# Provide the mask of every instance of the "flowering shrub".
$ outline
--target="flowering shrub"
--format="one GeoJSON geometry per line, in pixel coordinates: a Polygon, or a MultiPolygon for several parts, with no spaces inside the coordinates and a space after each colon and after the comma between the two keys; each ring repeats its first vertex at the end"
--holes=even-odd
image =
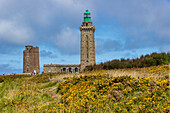
{"type": "Polygon", "coordinates": [[[4,77],[2,76],[0,76],[0,83],[4,81],[4,77]]]}
{"type": "Polygon", "coordinates": [[[37,83],[42,83],[50,81],[49,80],[49,75],[47,74],[41,74],[33,76],[28,80],[33,81],[37,83]]]}
{"type": "Polygon", "coordinates": [[[26,77],[31,77],[31,75],[0,75],[0,82],[3,82],[5,80],[9,80],[20,79],[26,77]]]}
{"type": "Polygon", "coordinates": [[[165,111],[167,110],[169,94],[168,96],[169,83],[167,79],[163,81],[158,79],[157,80],[150,77],[148,78],[140,78],[138,79],[130,76],[112,77],[107,76],[109,75],[103,74],[98,74],[96,75],[90,75],[80,76],[75,78],[71,78],[66,81],[57,85],[57,93],[63,94],[62,95],[61,101],[60,104],[64,105],[60,108],[64,107],[65,111],[68,112],[71,110],[74,112],[112,112],[110,111],[119,112],[146,112],[144,111],[157,112],[165,111]],[[163,109],[165,108],[166,110],[163,109]]]}

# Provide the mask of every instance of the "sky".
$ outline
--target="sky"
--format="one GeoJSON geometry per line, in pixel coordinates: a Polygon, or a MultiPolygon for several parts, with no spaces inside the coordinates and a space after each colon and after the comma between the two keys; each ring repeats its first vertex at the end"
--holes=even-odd
{"type": "Polygon", "coordinates": [[[114,59],[127,58],[136,58],[142,55],[149,54],[156,51],[157,53],[170,51],[170,0],[0,0],[0,75],[4,73],[23,73],[23,51],[26,45],[38,46],[40,53],[40,71],[43,72],[43,64],[80,64],[80,33],[79,26],[82,25],[83,19],[83,13],[88,9],[91,13],[91,19],[96,29],[95,34],[96,60],[96,64],[114,59]]]}

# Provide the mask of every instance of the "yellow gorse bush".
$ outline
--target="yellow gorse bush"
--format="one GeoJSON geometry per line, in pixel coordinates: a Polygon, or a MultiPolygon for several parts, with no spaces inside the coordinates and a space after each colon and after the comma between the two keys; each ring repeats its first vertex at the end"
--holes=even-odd
{"type": "Polygon", "coordinates": [[[61,102],[67,110],[64,111],[71,110],[74,112],[86,112],[90,111],[95,112],[96,110],[100,112],[107,112],[111,111],[120,112],[131,112],[135,110],[136,112],[153,111],[162,111],[164,110],[159,108],[160,104],[163,108],[167,107],[168,99],[169,97],[167,92],[168,92],[167,88],[169,87],[169,83],[167,79],[162,81],[155,79],[151,77],[147,78],[139,78],[139,79],[129,76],[113,77],[109,77],[109,75],[105,74],[98,74],[94,75],[88,75],[71,78],[66,81],[57,85],[57,93],[63,94],[62,95],[61,102]],[[112,93],[116,91],[120,93],[119,94],[119,95],[115,95],[116,94],[112,93]],[[120,99],[117,97],[115,96],[123,95],[120,99]],[[111,97],[109,99],[108,94],[111,94],[111,97]]]}

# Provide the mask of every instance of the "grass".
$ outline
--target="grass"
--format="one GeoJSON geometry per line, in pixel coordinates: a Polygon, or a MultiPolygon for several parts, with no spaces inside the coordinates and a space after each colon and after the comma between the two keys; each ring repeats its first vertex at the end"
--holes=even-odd
{"type": "Polygon", "coordinates": [[[10,113],[8,112],[17,113],[22,113],[24,112],[29,113],[33,112],[37,113],[42,112],[90,112],[152,112],[170,112],[169,78],[169,65],[164,66],[159,66],[155,67],[127,69],[106,70],[94,71],[78,74],[42,74],[34,76],[24,76],[20,75],[10,76],[0,76],[0,80],[2,83],[0,86],[0,112],[5,113],[10,113]],[[65,79],[65,82],[49,81],[49,77],[57,79],[65,79]]]}
{"type": "Polygon", "coordinates": [[[40,89],[43,89],[55,86],[58,82],[56,81],[52,82],[51,82],[40,87],[40,89]]]}

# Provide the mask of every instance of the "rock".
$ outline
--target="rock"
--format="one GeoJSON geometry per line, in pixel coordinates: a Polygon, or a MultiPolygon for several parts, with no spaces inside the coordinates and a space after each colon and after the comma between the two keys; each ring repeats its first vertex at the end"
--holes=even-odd
{"type": "Polygon", "coordinates": [[[144,92],[143,95],[149,95],[151,93],[147,92],[144,92]]]}
{"type": "Polygon", "coordinates": [[[50,83],[51,82],[53,81],[64,82],[65,80],[64,79],[60,79],[52,78],[53,79],[49,78],[50,83]]]}
{"type": "Polygon", "coordinates": [[[131,81],[131,82],[135,87],[136,83],[135,81],[131,81]]]}
{"type": "Polygon", "coordinates": [[[114,90],[111,92],[113,97],[115,97],[116,100],[119,100],[125,96],[121,93],[121,91],[114,90]]]}
{"type": "Polygon", "coordinates": [[[113,96],[109,93],[107,96],[108,99],[110,100],[112,97],[113,96]]]}
{"type": "Polygon", "coordinates": [[[140,96],[142,93],[142,91],[137,91],[133,93],[135,94],[134,95],[136,96],[140,96]]]}
{"type": "Polygon", "coordinates": [[[133,89],[131,87],[127,86],[126,89],[127,91],[131,91],[133,89]]]}
{"type": "Polygon", "coordinates": [[[56,81],[61,82],[67,81],[63,79],[56,79],[56,81]]]}
{"type": "Polygon", "coordinates": [[[128,81],[123,83],[124,85],[125,86],[123,87],[130,86],[130,82],[128,81]]]}
{"type": "Polygon", "coordinates": [[[149,81],[150,86],[157,86],[157,85],[156,81],[149,81]]]}
{"type": "Polygon", "coordinates": [[[128,85],[130,85],[130,82],[128,81],[125,83],[128,85]]]}
{"type": "Polygon", "coordinates": [[[170,80],[170,79],[169,75],[164,75],[166,76],[161,77],[161,80],[170,80]]]}

